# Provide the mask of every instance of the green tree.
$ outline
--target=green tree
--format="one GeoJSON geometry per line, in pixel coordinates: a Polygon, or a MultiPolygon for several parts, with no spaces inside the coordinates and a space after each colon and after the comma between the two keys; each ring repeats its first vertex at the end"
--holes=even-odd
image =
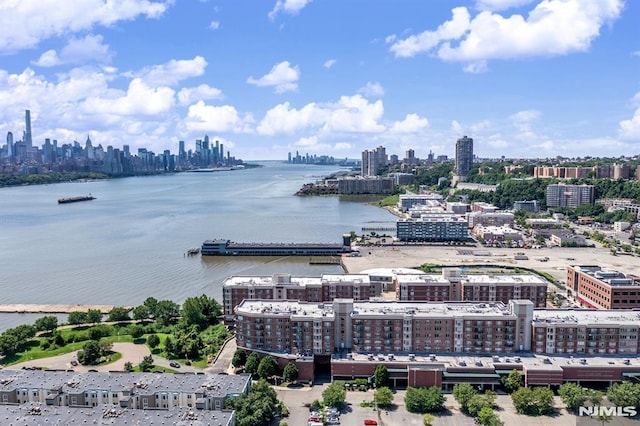
{"type": "Polygon", "coordinates": [[[180,312],[179,305],[169,300],[164,300],[157,302],[154,314],[154,319],[161,324],[166,325],[172,322],[178,316],[180,312]]]}
{"type": "Polygon", "coordinates": [[[547,388],[541,387],[531,388],[527,387],[523,387],[512,393],[512,399],[515,409],[519,414],[534,415],[546,415],[553,412],[553,391],[547,388]]]}
{"type": "Polygon", "coordinates": [[[484,407],[478,412],[477,417],[478,421],[481,426],[503,426],[504,424],[499,418],[497,414],[489,407],[484,407]]]}
{"type": "Polygon", "coordinates": [[[147,307],[143,305],[139,305],[134,308],[132,312],[133,319],[137,320],[141,320],[149,318],[150,314],[148,309],[147,307]]]}
{"type": "Polygon", "coordinates": [[[82,350],[78,351],[77,356],[78,362],[83,365],[93,365],[99,363],[102,353],[99,343],[94,340],[92,340],[83,345],[82,350]]]}
{"type": "Polygon", "coordinates": [[[477,395],[477,391],[471,384],[467,383],[461,383],[454,385],[452,393],[455,399],[460,405],[461,411],[468,414],[468,405],[472,398],[477,395]]]}
{"type": "Polygon", "coordinates": [[[333,382],[322,392],[323,402],[328,406],[335,407],[339,409],[343,407],[346,397],[346,391],[343,384],[339,382],[333,382]]]}
{"type": "Polygon", "coordinates": [[[133,364],[131,362],[127,361],[124,365],[124,369],[129,372],[133,372],[134,370],[133,364]]]}
{"type": "Polygon", "coordinates": [[[58,321],[57,317],[53,316],[46,316],[39,318],[35,321],[34,325],[37,331],[44,331],[51,332],[58,327],[58,321]]]}
{"type": "Polygon", "coordinates": [[[505,389],[510,393],[512,393],[520,388],[524,385],[523,375],[517,370],[513,369],[505,378],[504,376],[503,382],[505,389]]]}
{"type": "Polygon", "coordinates": [[[252,385],[251,389],[247,395],[242,395],[234,400],[229,399],[228,408],[236,411],[236,426],[269,426],[275,417],[278,402],[276,392],[263,380],[259,380],[252,385]]]}
{"type": "Polygon", "coordinates": [[[87,317],[87,313],[85,312],[81,312],[77,311],[79,312],[73,312],[69,313],[67,321],[69,324],[74,325],[84,324],[88,322],[87,317]]]}
{"type": "Polygon", "coordinates": [[[144,327],[141,326],[137,324],[136,324],[129,326],[129,332],[134,339],[138,339],[142,337],[143,336],[145,332],[144,327]]]}
{"type": "Polygon", "coordinates": [[[259,357],[257,353],[253,352],[248,356],[246,363],[245,364],[245,371],[248,373],[252,374],[252,375],[257,373],[259,364],[259,357]]]}
{"type": "Polygon", "coordinates": [[[374,383],[377,388],[381,387],[386,386],[389,380],[389,373],[386,365],[382,364],[378,364],[374,371],[374,383]]]}
{"type": "Polygon", "coordinates": [[[469,401],[467,405],[467,411],[469,415],[476,417],[481,410],[486,407],[492,409],[493,409],[496,397],[495,393],[489,391],[482,394],[477,394],[472,397],[469,401]]]}
{"type": "Polygon", "coordinates": [[[217,319],[222,313],[222,307],[217,301],[203,294],[202,296],[187,298],[183,304],[180,312],[183,322],[188,325],[197,325],[200,330],[204,329],[209,325],[217,324],[217,319]]]}
{"type": "Polygon", "coordinates": [[[237,368],[241,366],[245,365],[247,359],[247,355],[245,350],[241,348],[238,348],[234,353],[232,360],[232,365],[237,368]]]}
{"type": "Polygon", "coordinates": [[[289,361],[291,362],[288,362],[284,369],[283,374],[283,380],[287,382],[293,382],[297,380],[299,374],[299,370],[295,362],[293,361],[289,361]]]}
{"type": "Polygon", "coordinates": [[[277,363],[273,357],[269,355],[267,355],[260,360],[257,370],[258,377],[262,379],[267,379],[272,376],[276,374],[278,367],[277,363]]]}
{"type": "Polygon", "coordinates": [[[112,322],[125,321],[130,320],[129,311],[127,308],[123,307],[115,307],[109,312],[108,317],[108,321],[112,322]]]}
{"type": "Polygon", "coordinates": [[[423,415],[423,426],[432,426],[433,422],[435,419],[433,415],[428,413],[427,413],[423,415]]]}
{"type": "Polygon", "coordinates": [[[444,407],[445,398],[440,387],[434,386],[428,388],[422,388],[408,387],[405,396],[405,406],[408,411],[414,413],[423,413],[441,411],[444,407]]]}
{"type": "Polygon", "coordinates": [[[160,343],[160,338],[155,334],[151,334],[147,339],[147,343],[152,349],[157,347],[160,343]]]}
{"type": "Polygon", "coordinates": [[[154,297],[147,297],[143,303],[142,304],[146,309],[147,307],[147,312],[149,316],[150,317],[155,319],[155,318],[158,313],[158,300],[154,297]]]}
{"type": "Polygon", "coordinates": [[[568,409],[575,410],[584,405],[584,404],[588,398],[588,393],[581,386],[574,383],[567,382],[559,387],[558,394],[568,409]]]}
{"type": "Polygon", "coordinates": [[[151,370],[154,366],[153,356],[149,355],[145,355],[139,365],[140,370],[143,372],[147,372],[151,370]]]}
{"type": "Polygon", "coordinates": [[[87,314],[87,322],[90,323],[99,323],[103,320],[102,319],[103,316],[101,311],[97,309],[88,309],[87,314]]]}
{"type": "Polygon", "coordinates": [[[374,394],[374,401],[377,407],[386,407],[391,405],[394,399],[394,395],[392,391],[387,387],[383,386],[377,388],[374,394]]]}
{"type": "Polygon", "coordinates": [[[636,407],[636,409],[640,409],[640,384],[628,382],[614,383],[607,391],[607,396],[610,402],[615,405],[624,407],[631,406],[636,407]]]}

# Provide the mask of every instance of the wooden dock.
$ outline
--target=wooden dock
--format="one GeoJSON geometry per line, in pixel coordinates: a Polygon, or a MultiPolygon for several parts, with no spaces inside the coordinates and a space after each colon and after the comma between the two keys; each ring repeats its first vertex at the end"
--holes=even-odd
{"type": "MultiPolygon", "coordinates": [[[[81,304],[0,304],[0,313],[33,313],[56,314],[62,314],[74,312],[86,312],[90,309],[98,310],[103,313],[109,313],[116,305],[103,305],[81,304]]],[[[127,309],[131,309],[130,307],[126,307],[127,309]]]]}

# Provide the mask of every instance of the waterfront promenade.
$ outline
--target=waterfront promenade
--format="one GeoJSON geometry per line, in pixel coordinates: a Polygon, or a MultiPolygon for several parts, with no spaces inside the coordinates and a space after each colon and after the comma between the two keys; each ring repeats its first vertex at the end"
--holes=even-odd
{"type": "MultiPolygon", "coordinates": [[[[108,313],[116,306],[114,305],[82,304],[0,304],[0,313],[31,313],[54,314],[66,314],[74,312],[86,312],[90,309],[94,310],[98,310],[104,314],[108,313]]],[[[124,307],[130,311],[131,307],[124,307]]]]}

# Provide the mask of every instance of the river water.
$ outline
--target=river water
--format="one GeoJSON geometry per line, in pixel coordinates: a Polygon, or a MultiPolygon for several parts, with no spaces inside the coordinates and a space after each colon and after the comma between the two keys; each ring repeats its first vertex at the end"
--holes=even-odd
{"type": "MultiPolygon", "coordinates": [[[[181,302],[188,297],[206,294],[221,301],[221,282],[230,275],[268,275],[282,273],[319,275],[324,272],[341,272],[338,265],[309,265],[305,258],[251,257],[206,257],[184,255],[189,248],[199,247],[205,239],[224,238],[240,242],[340,242],[342,234],[354,231],[361,233],[361,227],[376,221],[388,226],[396,221],[392,215],[361,200],[347,200],[337,197],[297,197],[293,195],[303,183],[312,182],[339,169],[335,167],[296,165],[265,161],[262,168],[208,173],[188,173],[49,185],[0,188],[0,303],[59,303],[137,305],[149,296],[181,302]],[[97,198],[92,201],[58,205],[57,198],[90,194],[97,198]]],[[[0,330],[20,324],[33,322],[38,315],[16,314],[0,314],[0,330]]]]}

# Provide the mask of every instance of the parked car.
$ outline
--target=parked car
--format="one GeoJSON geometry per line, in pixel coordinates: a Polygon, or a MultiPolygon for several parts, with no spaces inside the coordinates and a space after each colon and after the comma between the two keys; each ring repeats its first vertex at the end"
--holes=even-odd
{"type": "Polygon", "coordinates": [[[339,418],[335,417],[331,417],[327,419],[327,423],[332,425],[336,425],[340,424],[340,422],[339,418]]]}
{"type": "Polygon", "coordinates": [[[70,364],[73,366],[77,366],[78,364],[79,363],[75,360],[71,360],[70,364]]]}
{"type": "Polygon", "coordinates": [[[173,361],[169,363],[170,367],[175,368],[180,368],[180,364],[177,362],[173,361]]]}
{"type": "Polygon", "coordinates": [[[364,425],[371,426],[377,426],[378,424],[379,423],[375,420],[371,419],[365,419],[364,421],[364,425]]]}

